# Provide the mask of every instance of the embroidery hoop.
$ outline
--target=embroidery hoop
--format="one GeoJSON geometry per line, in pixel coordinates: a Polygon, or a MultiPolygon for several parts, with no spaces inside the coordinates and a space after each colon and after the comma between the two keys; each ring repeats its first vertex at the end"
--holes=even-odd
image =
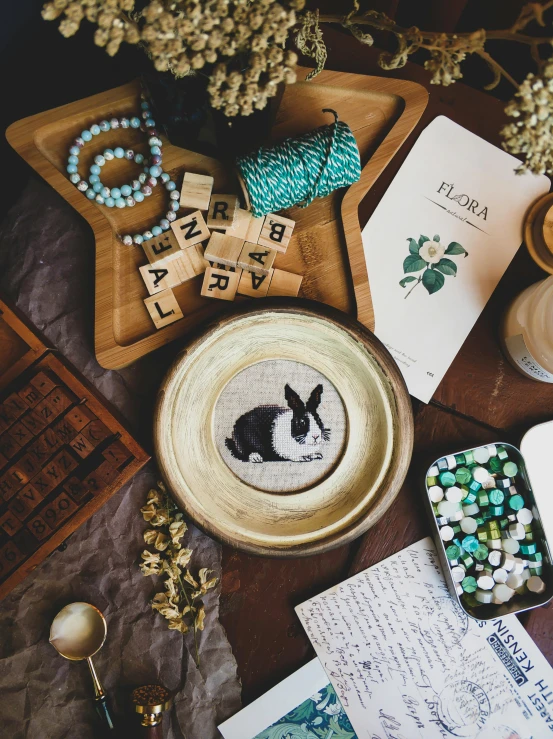
{"type": "Polygon", "coordinates": [[[154,443],[161,474],[178,505],[203,529],[223,542],[249,552],[272,556],[297,556],[321,552],[351,541],[376,523],[396,498],[408,470],[413,444],[413,422],[411,402],[400,371],[384,346],[363,325],[328,306],[306,300],[265,299],[262,307],[242,306],[202,330],[181,352],[170,369],[160,389],[154,417],[154,443]],[[232,472],[222,458],[215,442],[214,413],[218,397],[228,382],[247,366],[269,359],[288,359],[309,365],[328,378],[342,398],[348,419],[347,442],[342,456],[330,474],[307,489],[291,494],[265,492],[243,482],[232,472]]]}

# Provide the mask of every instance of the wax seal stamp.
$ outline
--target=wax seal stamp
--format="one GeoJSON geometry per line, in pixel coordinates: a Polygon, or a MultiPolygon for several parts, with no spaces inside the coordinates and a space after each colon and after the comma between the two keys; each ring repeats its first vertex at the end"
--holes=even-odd
{"type": "Polygon", "coordinates": [[[142,732],[141,736],[145,739],[162,739],[163,734],[162,725],[163,712],[167,710],[171,707],[173,698],[169,690],[162,685],[150,684],[135,689],[132,694],[132,701],[136,711],[142,718],[141,722],[142,732]]]}

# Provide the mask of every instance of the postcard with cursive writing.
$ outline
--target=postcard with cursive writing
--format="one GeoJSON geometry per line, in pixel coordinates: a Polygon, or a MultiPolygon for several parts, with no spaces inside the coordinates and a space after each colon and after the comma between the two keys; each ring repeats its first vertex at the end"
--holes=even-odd
{"type": "Polygon", "coordinates": [[[302,604],[296,610],[323,666],[326,671],[359,739],[432,739],[458,737],[469,739],[542,739],[553,734],[553,670],[515,616],[480,622],[468,618],[449,594],[432,540],[427,538],[302,604]]]}
{"type": "Polygon", "coordinates": [[[386,345],[402,371],[410,393],[425,402],[429,401],[522,242],[524,216],[530,205],[550,189],[550,181],[544,175],[514,174],[520,161],[443,116],[433,120],[421,134],[363,230],[363,245],[375,315],[376,335],[386,345]]]}
{"type": "Polygon", "coordinates": [[[225,739],[357,739],[350,722],[319,660],[315,659],[221,725],[219,729],[225,739]]]}

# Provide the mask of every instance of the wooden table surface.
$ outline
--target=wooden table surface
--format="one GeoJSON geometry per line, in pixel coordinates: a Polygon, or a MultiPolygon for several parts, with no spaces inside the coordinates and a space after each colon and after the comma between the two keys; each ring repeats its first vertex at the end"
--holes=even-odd
{"type": "MultiPolygon", "coordinates": [[[[413,459],[407,479],[397,499],[384,518],[360,540],[322,555],[293,560],[259,558],[225,547],[223,559],[223,592],[221,600],[221,618],[234,652],[243,686],[243,700],[246,705],[307,662],[314,654],[293,609],[301,602],[430,534],[420,495],[421,469],[430,458],[478,444],[502,440],[517,442],[524,431],[536,423],[553,418],[553,387],[526,379],[512,368],[499,350],[498,333],[501,315],[512,298],[528,285],[547,276],[532,262],[523,246],[516,256],[428,406],[413,400],[415,416],[415,445],[413,459]]],[[[420,123],[362,203],[360,211],[362,222],[366,221],[422,129],[437,115],[445,115],[494,144],[499,145],[499,130],[504,120],[502,103],[487,94],[457,83],[447,88],[428,86],[428,76],[422,68],[411,64],[393,73],[383,73],[376,64],[378,51],[357,44],[350,37],[328,30],[325,34],[329,50],[328,68],[368,74],[385,74],[422,83],[431,91],[429,105],[420,123]]],[[[553,664],[553,608],[544,607],[522,616],[522,621],[548,660],[553,664]]]]}

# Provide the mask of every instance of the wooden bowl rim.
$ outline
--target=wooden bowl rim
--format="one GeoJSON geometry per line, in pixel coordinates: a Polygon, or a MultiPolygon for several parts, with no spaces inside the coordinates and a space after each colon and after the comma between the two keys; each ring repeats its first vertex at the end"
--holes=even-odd
{"type": "Polygon", "coordinates": [[[411,459],[414,439],[414,422],[411,400],[404,380],[399,368],[382,342],[364,326],[355,319],[329,306],[315,301],[297,298],[273,298],[263,300],[263,305],[247,304],[234,306],[222,314],[197,329],[177,356],[166,374],[159,390],[154,411],[153,431],[155,454],[161,476],[170,492],[171,485],[159,448],[159,429],[163,421],[162,414],[166,386],[177,371],[182,360],[189,354],[193,353],[225,324],[230,324],[246,315],[250,316],[272,312],[303,315],[326,319],[338,325],[370,351],[393,390],[397,423],[397,442],[389,468],[386,474],[386,492],[379,496],[372,506],[351,525],[323,540],[282,548],[246,543],[222,533],[214,521],[200,518],[190,509],[185,500],[175,499],[176,504],[184,511],[201,530],[224,544],[252,554],[282,558],[304,556],[321,553],[346,544],[363,534],[380,520],[398,495],[407,473],[411,459]]]}

